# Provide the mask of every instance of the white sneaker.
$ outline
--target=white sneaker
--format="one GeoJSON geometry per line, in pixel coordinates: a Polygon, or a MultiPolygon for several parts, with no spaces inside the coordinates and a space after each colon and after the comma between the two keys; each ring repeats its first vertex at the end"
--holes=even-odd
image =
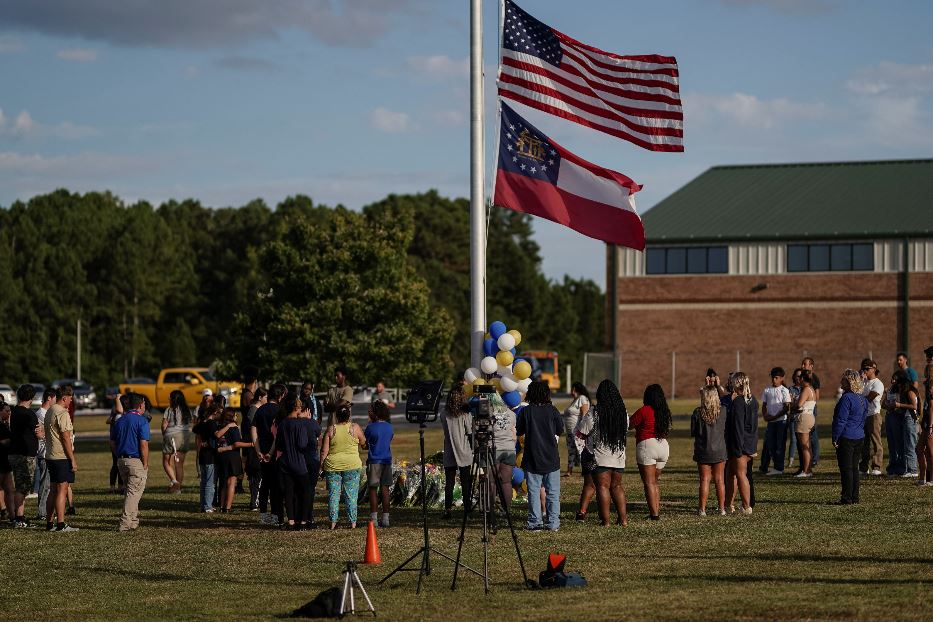
{"type": "Polygon", "coordinates": [[[726,510],[722,508],[720,509],[719,510],[719,515],[724,516],[728,515],[727,514],[726,510]]]}
{"type": "Polygon", "coordinates": [[[783,471],[780,471],[772,468],[765,474],[768,476],[783,475],[783,471]]]}
{"type": "Polygon", "coordinates": [[[810,474],[809,474],[805,472],[800,472],[793,476],[796,478],[805,478],[810,477],[810,474]]]}
{"type": "Polygon", "coordinates": [[[751,515],[753,512],[753,508],[749,507],[745,508],[743,506],[742,513],[745,515],[751,515]]]}
{"type": "Polygon", "coordinates": [[[31,492],[25,496],[25,499],[34,499],[38,498],[38,494],[34,492],[31,492]]]}
{"type": "Polygon", "coordinates": [[[698,510],[697,515],[698,516],[703,517],[707,516],[706,512],[703,510],[698,510]]]}
{"type": "Polygon", "coordinates": [[[876,469],[869,471],[869,475],[874,476],[881,476],[883,471],[876,469]]]}
{"type": "Polygon", "coordinates": [[[901,476],[901,477],[906,478],[918,478],[920,474],[916,473],[906,473],[901,476]]]}
{"type": "Polygon", "coordinates": [[[929,487],[933,487],[933,481],[927,481],[925,485],[925,486],[929,487]]]}

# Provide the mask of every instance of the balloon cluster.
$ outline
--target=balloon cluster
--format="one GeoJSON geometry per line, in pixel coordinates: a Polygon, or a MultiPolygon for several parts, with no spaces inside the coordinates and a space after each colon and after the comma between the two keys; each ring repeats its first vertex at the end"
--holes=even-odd
{"type": "Polygon", "coordinates": [[[466,394],[471,396],[476,385],[491,384],[502,396],[503,400],[511,409],[521,404],[521,394],[526,393],[531,382],[532,367],[528,361],[516,357],[516,346],[520,344],[522,337],[518,330],[509,330],[502,321],[495,321],[490,324],[488,333],[483,344],[484,357],[480,364],[480,369],[468,368],[463,375],[467,383],[466,394]]]}

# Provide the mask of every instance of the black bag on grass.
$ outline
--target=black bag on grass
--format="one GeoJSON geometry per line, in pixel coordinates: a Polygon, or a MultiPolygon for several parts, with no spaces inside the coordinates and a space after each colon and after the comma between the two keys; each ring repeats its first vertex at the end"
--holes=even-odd
{"type": "Polygon", "coordinates": [[[340,617],[340,610],[342,593],[340,588],[332,587],[321,592],[315,598],[291,613],[289,617],[298,618],[336,618],[340,617]]]}
{"type": "Polygon", "coordinates": [[[566,562],[566,556],[558,554],[550,554],[548,560],[547,569],[539,574],[539,584],[542,589],[569,587],[583,587],[587,585],[585,578],[580,573],[568,573],[563,570],[566,562]]]}

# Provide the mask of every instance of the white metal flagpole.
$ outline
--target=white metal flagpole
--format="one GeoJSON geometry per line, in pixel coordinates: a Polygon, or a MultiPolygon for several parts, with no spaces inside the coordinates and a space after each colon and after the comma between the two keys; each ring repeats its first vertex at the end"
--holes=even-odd
{"type": "Polygon", "coordinates": [[[471,365],[478,368],[482,357],[482,345],[486,329],[486,218],[484,194],[485,187],[484,126],[482,13],[482,0],[471,0],[471,53],[470,57],[471,113],[471,365]]]}

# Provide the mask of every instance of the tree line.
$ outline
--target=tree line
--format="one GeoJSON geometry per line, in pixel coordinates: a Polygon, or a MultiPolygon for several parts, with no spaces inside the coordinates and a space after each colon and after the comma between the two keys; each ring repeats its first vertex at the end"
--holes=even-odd
{"type": "MultiPolygon", "coordinates": [[[[470,282],[469,201],[445,198],[433,191],[414,195],[391,195],[358,211],[318,205],[306,196],[289,197],[272,209],[259,199],[237,208],[207,208],[195,200],[168,201],[156,207],[144,201],[128,204],[109,192],[74,193],[61,189],[0,210],[0,382],[41,382],[75,375],[78,321],[82,328],[82,375],[97,386],[114,385],[126,377],[155,375],[162,366],[213,366],[222,377],[237,378],[249,367],[258,367],[263,378],[330,381],[334,365],[349,367],[353,384],[371,384],[380,378],[400,387],[424,377],[449,377],[469,364],[470,282]]],[[[558,283],[545,278],[530,216],[493,207],[488,214],[487,316],[519,329],[525,336],[520,348],[557,350],[563,363],[582,361],[581,353],[604,349],[604,295],[596,282],[566,277],[558,283]]]]}

